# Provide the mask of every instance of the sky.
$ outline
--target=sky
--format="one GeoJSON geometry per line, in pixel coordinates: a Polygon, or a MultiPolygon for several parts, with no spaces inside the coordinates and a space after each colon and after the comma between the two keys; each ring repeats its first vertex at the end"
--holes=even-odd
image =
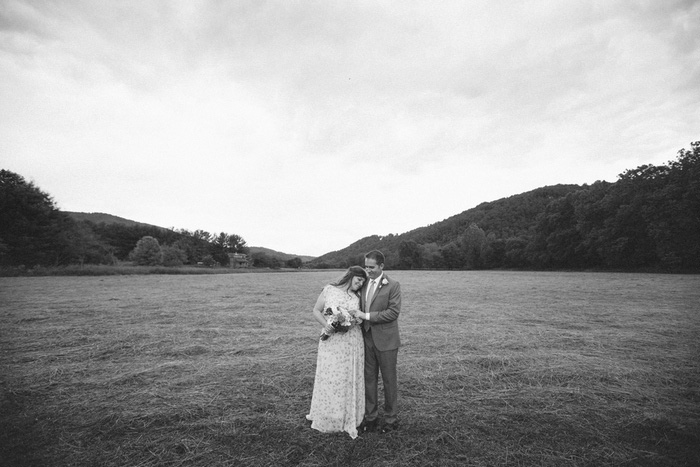
{"type": "Polygon", "coordinates": [[[398,234],[438,222],[483,203],[557,183],[590,184],[598,180],[615,181],[620,173],[644,164],[664,164],[700,138],[700,0],[595,0],[330,1],[116,0],[0,1],[0,167],[19,174],[52,196],[60,210],[106,213],[163,227],[242,235],[249,246],[260,246],[292,254],[315,256],[343,248],[368,235],[398,234]]]}

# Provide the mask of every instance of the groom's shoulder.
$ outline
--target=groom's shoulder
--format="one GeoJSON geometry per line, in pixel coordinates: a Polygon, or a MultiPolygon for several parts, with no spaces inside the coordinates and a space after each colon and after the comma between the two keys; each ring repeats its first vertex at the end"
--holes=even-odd
{"type": "Polygon", "coordinates": [[[389,278],[388,279],[389,284],[388,284],[387,288],[390,294],[393,295],[399,296],[401,293],[401,286],[399,282],[399,281],[389,278]]]}
{"type": "Polygon", "coordinates": [[[400,285],[399,281],[398,281],[387,275],[385,277],[389,283],[389,285],[400,285]]]}

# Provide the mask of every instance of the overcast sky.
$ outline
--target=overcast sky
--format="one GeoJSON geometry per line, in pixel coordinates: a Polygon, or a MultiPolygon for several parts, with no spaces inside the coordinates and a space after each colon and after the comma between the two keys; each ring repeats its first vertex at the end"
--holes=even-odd
{"type": "Polygon", "coordinates": [[[486,0],[482,1],[146,1],[0,1],[0,167],[18,173],[53,196],[60,210],[107,213],[159,226],[240,234],[249,244],[301,255],[318,255],[343,248],[364,236],[406,232],[444,219],[480,204],[547,185],[616,180],[619,173],[646,163],[661,164],[676,158],[677,151],[700,139],[700,1],[649,0],[547,1],[486,0]]]}

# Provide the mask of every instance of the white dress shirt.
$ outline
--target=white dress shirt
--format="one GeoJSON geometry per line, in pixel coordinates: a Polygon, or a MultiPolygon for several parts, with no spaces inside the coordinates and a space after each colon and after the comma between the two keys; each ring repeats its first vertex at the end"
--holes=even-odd
{"type": "MultiPolygon", "coordinates": [[[[367,289],[367,294],[365,298],[365,303],[366,301],[367,306],[369,306],[369,291],[372,285],[372,281],[375,282],[374,289],[375,296],[379,288],[379,284],[380,284],[383,277],[383,271],[378,278],[374,279],[370,279],[370,283],[367,289]]],[[[366,313],[365,314],[365,320],[369,321],[370,319],[370,313],[368,312],[366,313]]]]}

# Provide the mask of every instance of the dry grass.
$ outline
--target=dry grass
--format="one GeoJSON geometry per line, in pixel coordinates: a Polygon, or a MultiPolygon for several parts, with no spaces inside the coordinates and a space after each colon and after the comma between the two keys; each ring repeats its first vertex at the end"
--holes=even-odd
{"type": "Polygon", "coordinates": [[[103,466],[322,465],[391,466],[407,465],[700,466],[700,315],[700,276],[642,274],[466,272],[393,272],[403,288],[402,336],[405,344],[399,355],[402,430],[388,435],[365,435],[353,441],[345,434],[324,435],[311,430],[305,419],[312,390],[318,331],[309,314],[321,286],[336,277],[338,271],[292,273],[176,276],[32,277],[0,278],[0,465],[103,466]]]}

